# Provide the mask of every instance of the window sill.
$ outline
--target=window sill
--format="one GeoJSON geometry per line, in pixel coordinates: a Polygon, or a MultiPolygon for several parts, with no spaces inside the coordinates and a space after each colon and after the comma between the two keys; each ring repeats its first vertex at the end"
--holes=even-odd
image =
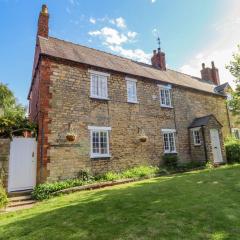
{"type": "Polygon", "coordinates": [[[202,144],[194,144],[195,148],[196,147],[202,146],[202,144]]]}
{"type": "Polygon", "coordinates": [[[93,159],[100,159],[105,158],[109,158],[112,156],[109,154],[103,154],[101,155],[90,155],[90,158],[93,159]]]}
{"type": "Polygon", "coordinates": [[[163,108],[166,108],[173,109],[173,106],[163,105],[159,105],[163,108]]]}
{"type": "Polygon", "coordinates": [[[90,96],[91,99],[96,100],[103,100],[108,101],[111,99],[107,97],[107,98],[95,96],[90,96]]]}
{"type": "Polygon", "coordinates": [[[127,101],[128,103],[133,104],[138,104],[140,102],[136,101],[127,101]]]}
{"type": "Polygon", "coordinates": [[[164,154],[177,154],[179,152],[176,151],[172,151],[174,152],[164,152],[164,154]]]}

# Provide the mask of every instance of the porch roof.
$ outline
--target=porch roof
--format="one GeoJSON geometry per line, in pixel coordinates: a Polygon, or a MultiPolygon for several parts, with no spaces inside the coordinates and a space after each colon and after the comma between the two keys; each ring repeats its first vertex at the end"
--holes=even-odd
{"type": "Polygon", "coordinates": [[[204,117],[195,118],[191,124],[190,124],[189,128],[193,128],[197,127],[206,126],[211,118],[215,118],[213,119],[216,120],[219,124],[221,127],[222,125],[216,118],[212,113],[211,115],[203,116],[204,117]]]}

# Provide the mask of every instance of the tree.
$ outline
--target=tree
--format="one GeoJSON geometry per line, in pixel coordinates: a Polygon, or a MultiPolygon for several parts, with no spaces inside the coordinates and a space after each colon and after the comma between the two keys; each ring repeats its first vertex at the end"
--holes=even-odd
{"type": "Polygon", "coordinates": [[[21,104],[18,104],[16,99],[13,93],[7,86],[2,83],[0,83],[0,102],[1,116],[10,117],[17,117],[24,118],[26,114],[26,110],[25,109],[21,104]]]}
{"type": "Polygon", "coordinates": [[[234,77],[235,79],[236,87],[235,91],[233,91],[231,100],[229,100],[229,105],[232,109],[232,112],[237,115],[240,115],[240,45],[238,45],[238,52],[234,54],[233,53],[233,58],[229,66],[228,64],[227,68],[234,77]]]}
{"type": "Polygon", "coordinates": [[[23,131],[27,129],[31,130],[35,129],[35,126],[31,123],[30,123],[26,117],[26,110],[23,105],[19,104],[16,99],[16,98],[11,90],[5,84],[1,83],[0,84],[0,136],[5,137],[10,137],[13,135],[11,134],[17,135],[21,135],[23,131]]]}

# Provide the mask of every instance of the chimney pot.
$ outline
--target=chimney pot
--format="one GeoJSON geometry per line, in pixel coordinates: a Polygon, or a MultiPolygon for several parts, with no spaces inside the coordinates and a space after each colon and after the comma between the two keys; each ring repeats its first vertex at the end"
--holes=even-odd
{"type": "Polygon", "coordinates": [[[205,69],[205,63],[202,63],[202,69],[205,69]]]}
{"type": "Polygon", "coordinates": [[[211,62],[212,68],[213,70],[215,67],[214,61],[211,62]]]}
{"type": "Polygon", "coordinates": [[[156,55],[156,50],[153,50],[153,55],[156,55]]]}
{"type": "Polygon", "coordinates": [[[48,9],[46,4],[43,4],[42,7],[42,13],[47,14],[48,14],[48,9]]]}

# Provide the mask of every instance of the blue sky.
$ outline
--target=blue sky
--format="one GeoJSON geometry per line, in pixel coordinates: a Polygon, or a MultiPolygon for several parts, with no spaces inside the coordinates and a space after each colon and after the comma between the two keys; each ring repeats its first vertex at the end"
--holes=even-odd
{"type": "Polygon", "coordinates": [[[38,14],[44,2],[48,5],[50,16],[50,35],[63,39],[138,60],[148,62],[153,49],[157,48],[156,38],[159,33],[161,40],[161,47],[166,54],[168,67],[194,75],[199,75],[202,61],[209,65],[211,60],[215,60],[216,65],[219,69],[222,77],[222,82],[233,80],[223,66],[229,62],[232,53],[236,48],[237,43],[240,43],[240,15],[237,10],[240,6],[239,0],[136,0],[47,0],[43,1],[37,0],[0,0],[0,33],[1,37],[0,52],[0,81],[8,84],[22,103],[27,104],[26,98],[31,79],[32,66],[36,35],[38,14]]]}

